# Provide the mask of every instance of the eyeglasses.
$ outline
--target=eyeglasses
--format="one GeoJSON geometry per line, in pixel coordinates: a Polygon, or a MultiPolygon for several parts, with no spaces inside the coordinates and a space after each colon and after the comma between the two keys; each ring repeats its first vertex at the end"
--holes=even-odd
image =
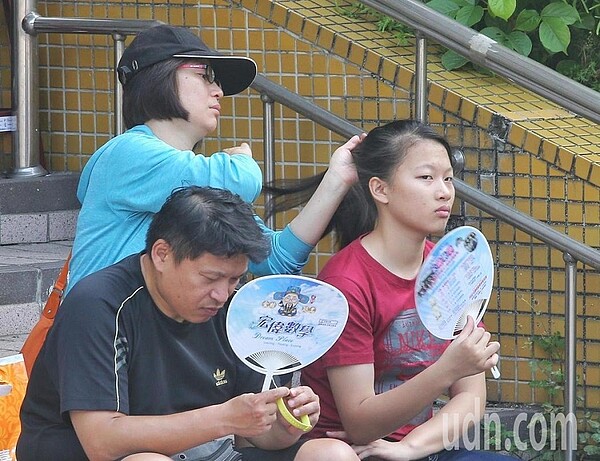
{"type": "Polygon", "coordinates": [[[195,64],[190,63],[186,64],[183,64],[177,68],[181,69],[204,70],[203,74],[198,72],[199,76],[200,74],[209,84],[216,83],[220,88],[221,86],[219,81],[216,77],[214,70],[209,64],[195,64]]]}

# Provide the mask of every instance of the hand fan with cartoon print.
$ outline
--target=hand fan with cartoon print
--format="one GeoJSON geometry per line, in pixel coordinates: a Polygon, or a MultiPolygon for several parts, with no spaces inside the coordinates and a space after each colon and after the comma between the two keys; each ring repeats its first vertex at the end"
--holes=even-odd
{"type": "MultiPolygon", "coordinates": [[[[265,375],[262,391],[269,389],[274,376],[291,373],[308,365],[323,355],[336,341],[344,329],[348,316],[348,303],[343,294],[336,288],[319,280],[301,276],[287,275],[273,275],[257,278],[243,285],[231,299],[226,320],[226,329],[229,341],[235,354],[250,368],[265,375]]],[[[282,402],[278,402],[279,409],[290,423],[304,430],[310,430],[307,416],[303,422],[295,419],[282,402]]]]}
{"type": "MultiPolygon", "coordinates": [[[[416,309],[423,324],[431,334],[439,338],[449,340],[455,338],[466,324],[467,316],[471,316],[478,325],[486,310],[493,286],[494,266],[491,251],[486,238],[478,229],[470,226],[461,226],[447,233],[438,241],[425,260],[416,279],[415,290],[416,309]]],[[[496,379],[501,376],[496,366],[490,370],[496,379]]]]}

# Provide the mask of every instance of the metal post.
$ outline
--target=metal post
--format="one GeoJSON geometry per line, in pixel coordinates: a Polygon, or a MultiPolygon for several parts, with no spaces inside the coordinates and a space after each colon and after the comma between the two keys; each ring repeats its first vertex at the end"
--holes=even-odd
{"type": "Polygon", "coordinates": [[[427,123],[427,69],[427,42],[425,37],[421,33],[416,33],[415,80],[415,103],[416,119],[423,123],[427,123]]]}
{"type": "Polygon", "coordinates": [[[47,171],[40,165],[39,103],[38,80],[38,56],[37,37],[29,35],[22,26],[22,21],[29,12],[35,11],[37,4],[36,0],[22,0],[13,2],[13,50],[12,57],[13,79],[13,108],[16,118],[16,129],[13,133],[13,154],[14,162],[13,169],[8,173],[8,177],[34,177],[46,175],[47,171]]]}
{"type": "Polygon", "coordinates": [[[577,445],[576,406],[576,289],[576,267],[577,261],[568,253],[564,253],[563,257],[566,263],[565,276],[565,307],[566,311],[565,315],[566,319],[565,326],[565,357],[566,361],[564,399],[565,405],[566,427],[564,433],[566,437],[564,443],[565,457],[565,461],[574,461],[575,459],[577,445]]]}
{"type": "MultiPolygon", "coordinates": [[[[275,160],[274,153],[275,147],[274,118],[274,100],[268,95],[262,92],[261,99],[263,102],[263,128],[264,150],[264,170],[265,180],[267,183],[275,179],[275,160]]],[[[266,224],[270,229],[275,229],[275,216],[273,215],[266,220],[266,224]]],[[[266,200],[270,199],[267,195],[266,200]]]]}
{"type": "Polygon", "coordinates": [[[115,135],[119,135],[125,131],[124,126],[123,113],[122,109],[123,103],[123,90],[116,71],[120,59],[123,53],[125,48],[124,44],[125,36],[119,33],[113,33],[114,47],[114,70],[115,68],[114,77],[114,118],[115,116],[114,125],[115,135]]]}
{"type": "MultiPolygon", "coordinates": [[[[46,175],[47,171],[40,165],[39,97],[38,78],[39,71],[37,33],[87,33],[112,34],[115,41],[115,63],[117,63],[124,50],[124,37],[128,34],[135,33],[163,23],[161,21],[149,20],[62,18],[44,18],[36,13],[36,0],[20,0],[15,3],[14,17],[13,70],[13,107],[16,112],[16,128],[13,145],[14,155],[14,170],[7,175],[11,177],[29,177],[46,175]]],[[[120,134],[123,130],[122,107],[122,89],[119,82],[115,80],[115,133],[120,134]]]]}

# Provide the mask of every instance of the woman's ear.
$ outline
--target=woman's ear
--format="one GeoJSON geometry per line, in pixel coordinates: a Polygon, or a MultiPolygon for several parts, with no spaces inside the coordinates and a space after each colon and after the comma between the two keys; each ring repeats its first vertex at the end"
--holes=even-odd
{"type": "Polygon", "coordinates": [[[369,181],[369,189],[371,194],[373,198],[376,202],[384,203],[388,203],[388,199],[387,195],[388,191],[388,187],[387,183],[383,180],[377,177],[372,177],[369,181]]]}

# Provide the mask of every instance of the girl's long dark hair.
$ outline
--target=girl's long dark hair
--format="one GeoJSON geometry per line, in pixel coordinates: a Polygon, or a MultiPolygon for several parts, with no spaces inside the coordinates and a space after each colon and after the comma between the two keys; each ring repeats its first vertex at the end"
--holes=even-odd
{"type": "MultiPolygon", "coordinates": [[[[372,231],[377,221],[377,209],[369,190],[369,181],[373,176],[389,182],[397,167],[403,162],[409,149],[419,141],[428,140],[440,143],[446,150],[452,160],[451,148],[446,139],[435,131],[428,125],[412,120],[397,120],[373,129],[352,153],[359,180],[348,192],[330,221],[323,236],[334,230],[337,245],[342,248],[363,234],[372,231]]],[[[314,193],[326,172],[311,177],[295,179],[278,179],[264,185],[263,192],[267,194],[268,199],[265,206],[267,218],[276,214],[305,204],[314,193]]]]}

